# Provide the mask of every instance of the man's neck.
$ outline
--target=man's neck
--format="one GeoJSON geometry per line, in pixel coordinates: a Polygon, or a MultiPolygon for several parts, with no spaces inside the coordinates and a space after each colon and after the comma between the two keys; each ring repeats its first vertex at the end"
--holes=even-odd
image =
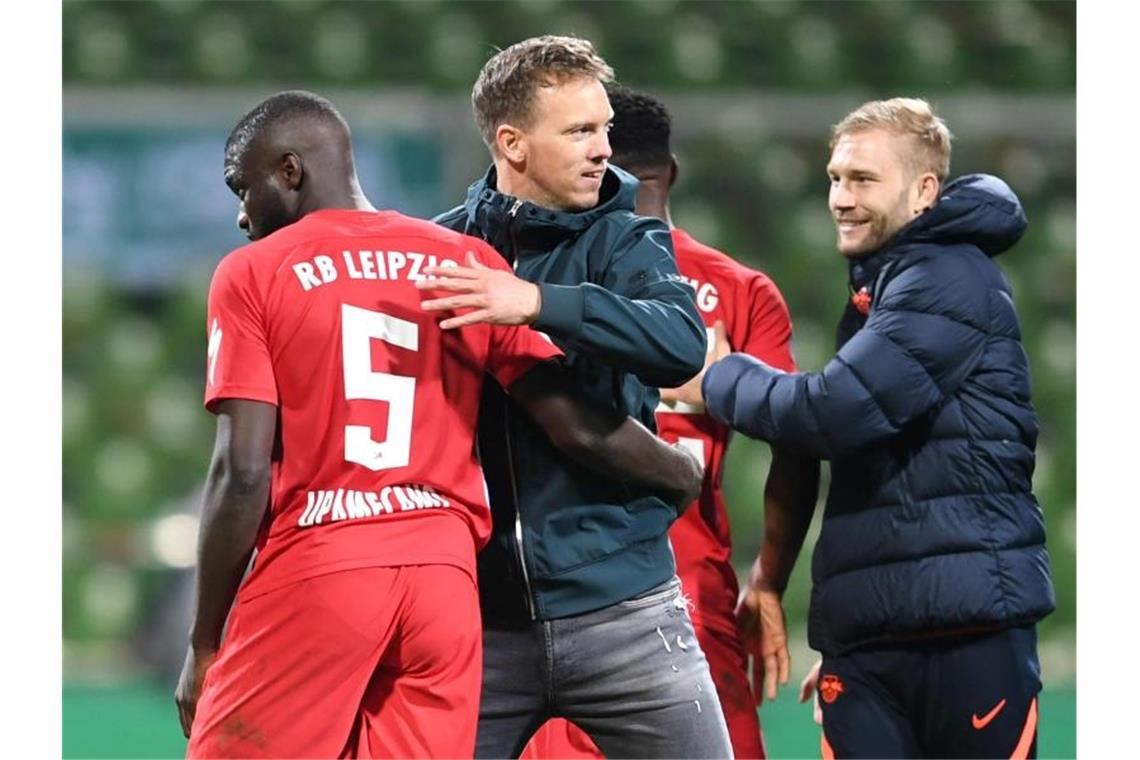
{"type": "Polygon", "coordinates": [[[501,193],[538,206],[556,211],[561,210],[555,207],[540,193],[535,185],[525,174],[514,169],[508,161],[502,158],[496,158],[494,162],[496,173],[496,190],[501,193]]]}
{"type": "Polygon", "coordinates": [[[668,187],[662,188],[660,182],[652,179],[640,180],[635,209],[635,213],[642,216],[651,216],[662,220],[672,229],[674,224],[671,218],[668,187]]]}
{"type": "Polygon", "coordinates": [[[668,202],[662,204],[644,205],[639,202],[635,209],[635,213],[641,216],[647,216],[656,218],[665,222],[671,230],[675,227],[671,217],[670,208],[668,202]]]}
{"type": "Polygon", "coordinates": [[[364,194],[355,176],[350,181],[338,183],[336,187],[316,189],[312,195],[310,202],[302,204],[303,214],[319,210],[357,210],[372,211],[376,210],[364,194]]]}

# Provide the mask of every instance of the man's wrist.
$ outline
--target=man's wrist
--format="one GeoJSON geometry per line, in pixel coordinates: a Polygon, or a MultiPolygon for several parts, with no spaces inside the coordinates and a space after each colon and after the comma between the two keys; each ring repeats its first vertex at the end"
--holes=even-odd
{"type": "Polygon", "coordinates": [[[763,552],[756,559],[750,572],[748,582],[751,589],[760,592],[770,592],[781,598],[786,590],[789,580],[790,573],[782,573],[766,572],[763,552]]]}
{"type": "Polygon", "coordinates": [[[531,310],[526,319],[527,324],[532,324],[537,321],[542,307],[542,299],[541,288],[537,285],[532,283],[528,283],[532,290],[533,305],[531,310]]]}
{"type": "Polygon", "coordinates": [[[787,586],[787,582],[779,583],[771,580],[765,576],[761,576],[750,581],[750,587],[757,592],[761,592],[772,593],[782,598],[787,586]]]}
{"type": "Polygon", "coordinates": [[[581,333],[585,298],[584,288],[580,285],[572,286],[555,285],[550,283],[542,283],[535,286],[539,288],[539,312],[532,326],[536,329],[558,336],[577,336],[581,333]]]}

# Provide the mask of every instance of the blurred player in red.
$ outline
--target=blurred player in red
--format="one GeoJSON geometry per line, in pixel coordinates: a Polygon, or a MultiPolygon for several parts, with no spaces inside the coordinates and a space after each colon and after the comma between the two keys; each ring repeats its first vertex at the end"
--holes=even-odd
{"type": "Polygon", "coordinates": [[[218,418],[217,440],[207,482],[199,541],[197,604],[188,653],[176,696],[189,757],[281,757],[472,756],[481,682],[481,626],[475,578],[475,553],[487,540],[491,521],[474,444],[474,428],[485,371],[511,392],[567,453],[601,472],[658,488],[677,504],[692,497],[700,480],[700,464],[686,452],[666,445],[634,421],[580,407],[562,388],[556,348],[529,328],[477,325],[446,332],[420,306],[421,269],[434,264],[507,269],[498,254],[482,242],[369,204],[356,179],[348,126],[327,100],[294,90],[266,99],[241,119],[226,142],[225,179],[240,200],[238,223],[253,242],[226,256],[215,272],[209,295],[206,405],[218,418]],[[240,582],[255,544],[257,557],[247,578],[240,582]]]}
{"type": "MultiPolygon", "coordinates": [[[[796,545],[765,557],[763,547],[753,566],[747,587],[738,599],[738,582],[730,560],[731,540],[722,487],[723,465],[731,430],[705,414],[700,392],[701,374],[678,389],[663,389],[656,417],[661,438],[687,447],[705,463],[705,478],[699,499],[671,526],[670,535],[684,592],[692,602],[691,614],[698,641],[708,660],[728,726],[735,758],[764,758],[765,752],[756,709],[765,694],[775,699],[777,683],[787,683],[790,663],[781,599],[793,566],[781,558],[797,556],[818,492],[819,462],[775,450],[765,489],[765,527],[776,527],[765,538],[794,536],[796,545]],[[748,655],[752,657],[752,692],[749,688],[748,655]]],[[[609,136],[614,162],[640,179],[636,213],[664,219],[671,227],[679,272],[694,286],[697,304],[708,330],[710,362],[732,350],[746,352],[788,372],[796,369],[790,345],[792,330],[786,303],[768,276],[741,265],[723,253],[698,242],[672,224],[668,193],[677,176],[677,164],[670,147],[670,118],[664,105],[649,95],[614,86],[608,91],[615,118],[609,136]]],[[[522,758],[601,757],[589,736],[562,718],[549,721],[532,739],[522,758]]]]}

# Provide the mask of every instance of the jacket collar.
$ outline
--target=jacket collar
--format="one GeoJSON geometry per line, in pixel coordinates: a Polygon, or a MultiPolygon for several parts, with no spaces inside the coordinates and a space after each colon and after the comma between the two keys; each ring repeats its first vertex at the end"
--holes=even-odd
{"type": "Polygon", "coordinates": [[[864,287],[870,288],[875,279],[884,266],[901,255],[902,250],[895,246],[888,246],[861,258],[849,262],[849,273],[852,292],[857,292],[864,287]]]}
{"type": "Polygon", "coordinates": [[[1025,232],[1027,223],[1020,201],[1004,181],[991,175],[974,174],[961,177],[947,184],[937,204],[907,224],[877,251],[849,263],[852,292],[858,292],[864,285],[868,288],[885,265],[916,245],[964,243],[974,245],[990,256],[996,256],[1013,246],[1025,232]]]}
{"type": "Polygon", "coordinates": [[[606,215],[619,210],[633,211],[638,183],[635,177],[616,166],[608,165],[603,178],[598,205],[579,213],[554,210],[499,192],[496,185],[497,179],[496,168],[492,165],[483,177],[470,185],[465,206],[469,222],[488,234],[493,234],[495,230],[514,221],[518,234],[533,230],[548,234],[554,230],[561,230],[567,233],[581,232],[606,215]]]}

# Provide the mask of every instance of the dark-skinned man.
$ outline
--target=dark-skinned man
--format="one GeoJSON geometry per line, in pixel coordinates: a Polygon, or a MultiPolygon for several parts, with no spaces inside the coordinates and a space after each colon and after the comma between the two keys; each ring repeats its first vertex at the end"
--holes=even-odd
{"type": "Polygon", "coordinates": [[[687,453],[663,443],[638,423],[610,412],[592,412],[569,399],[555,347],[530,329],[480,325],[444,332],[435,315],[422,311],[415,283],[427,265],[504,267],[492,249],[477,240],[370,205],[357,183],[348,126],[328,100],[296,90],[271,96],[242,117],[226,144],[225,180],[241,201],[237,223],[253,241],[222,259],[210,285],[206,405],[218,418],[217,441],[207,481],[199,540],[196,607],[187,658],[176,696],[190,756],[293,757],[470,756],[474,748],[482,647],[474,556],[490,534],[490,518],[473,435],[484,372],[503,385],[565,453],[602,474],[655,489],[674,504],[684,504],[699,488],[700,464],[687,453]],[[257,557],[245,581],[241,580],[254,547],[257,557]]]}

